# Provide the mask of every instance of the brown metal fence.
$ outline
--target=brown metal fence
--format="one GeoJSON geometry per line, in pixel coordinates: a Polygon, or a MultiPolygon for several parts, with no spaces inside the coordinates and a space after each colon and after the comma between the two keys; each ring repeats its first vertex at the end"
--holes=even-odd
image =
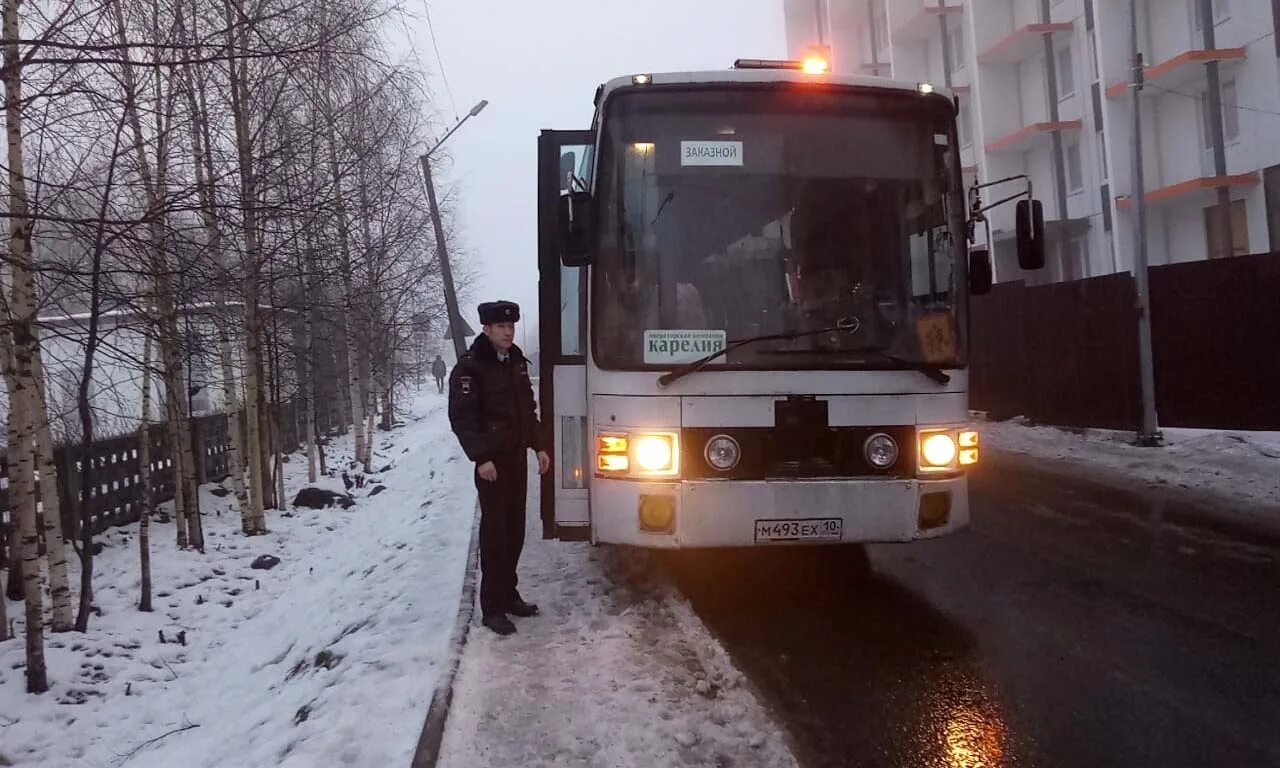
{"type": "MultiPolygon", "coordinates": [[[[1085,280],[1031,287],[1018,283],[998,284],[989,295],[974,298],[971,328],[971,400],[973,407],[1000,417],[1024,415],[1040,423],[1122,429],[1136,429],[1140,412],[1134,280],[1130,274],[1122,273],[1085,280]]],[[[1153,349],[1158,412],[1162,426],[1280,430],[1280,357],[1276,349],[1280,325],[1280,253],[1155,267],[1150,272],[1153,349]]]]}
{"type": "MultiPolygon", "coordinates": [[[[90,524],[96,534],[109,527],[137,521],[139,514],[141,477],[138,434],[134,434],[95,441],[89,456],[94,484],[88,499],[90,524]]],[[[191,419],[193,455],[197,458],[197,482],[218,482],[229,475],[230,438],[226,414],[216,414],[191,419]]],[[[58,471],[59,501],[64,531],[77,536],[80,529],[80,445],[68,445],[55,448],[54,460],[58,471]]],[[[162,424],[150,428],[151,486],[153,504],[173,500],[175,487],[168,432],[162,424]]],[[[303,407],[292,402],[280,407],[276,413],[285,451],[296,449],[305,428],[303,407]]],[[[9,534],[13,522],[8,500],[8,479],[6,456],[0,453],[0,570],[9,558],[9,534]]],[[[323,435],[334,416],[327,410],[316,414],[323,435]]]]}

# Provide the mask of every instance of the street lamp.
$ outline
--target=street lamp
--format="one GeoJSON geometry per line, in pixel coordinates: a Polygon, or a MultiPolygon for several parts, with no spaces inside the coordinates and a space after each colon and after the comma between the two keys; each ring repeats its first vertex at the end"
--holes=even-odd
{"type": "Polygon", "coordinates": [[[448,320],[448,332],[453,342],[456,360],[460,360],[466,352],[465,336],[462,329],[466,327],[459,310],[445,238],[438,207],[433,183],[429,157],[470,118],[478,115],[488,104],[487,100],[481,100],[444,135],[439,141],[420,157],[420,161],[436,240],[448,320]]]}

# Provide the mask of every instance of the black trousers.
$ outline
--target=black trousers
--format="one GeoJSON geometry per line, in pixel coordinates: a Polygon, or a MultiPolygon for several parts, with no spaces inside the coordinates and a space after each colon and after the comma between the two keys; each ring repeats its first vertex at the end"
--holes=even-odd
{"type": "Polygon", "coordinates": [[[526,451],[504,455],[494,460],[498,475],[496,481],[490,482],[480,478],[477,468],[475,479],[481,510],[479,538],[481,573],[480,598],[482,613],[487,615],[504,612],[517,597],[517,566],[524,543],[528,472],[526,451]]]}

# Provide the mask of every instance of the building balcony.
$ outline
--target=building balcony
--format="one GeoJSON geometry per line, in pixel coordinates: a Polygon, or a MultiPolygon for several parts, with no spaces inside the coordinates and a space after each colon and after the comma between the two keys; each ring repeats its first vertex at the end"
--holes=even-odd
{"type": "MultiPolygon", "coordinates": [[[[1242,48],[1190,50],[1158,64],[1144,68],[1145,84],[1151,87],[1143,92],[1146,96],[1157,97],[1168,91],[1185,91],[1189,88],[1194,89],[1205,81],[1204,64],[1214,61],[1220,62],[1220,72],[1224,74],[1237,67],[1246,57],[1246,50],[1242,48]]],[[[1128,94],[1130,83],[1123,81],[1111,84],[1106,91],[1108,98],[1118,98],[1128,94]]]]}
{"type": "Polygon", "coordinates": [[[1043,53],[1043,34],[1053,35],[1072,32],[1073,25],[1070,21],[1059,23],[1039,23],[1029,24],[1019,28],[979,54],[977,60],[980,65],[1015,64],[1043,53]]]}
{"type": "MultiPolygon", "coordinates": [[[[1144,195],[1148,205],[1172,204],[1191,204],[1201,207],[1212,205],[1216,202],[1215,196],[1217,188],[1222,187],[1242,188],[1256,185],[1259,180],[1257,172],[1222,176],[1209,176],[1192,179],[1149,191],[1144,195]]],[[[1116,197],[1116,205],[1119,210],[1127,211],[1134,209],[1134,201],[1128,194],[1116,197]]]]}
{"type": "Polygon", "coordinates": [[[1057,131],[1070,132],[1077,132],[1083,127],[1081,119],[1063,121],[1034,123],[986,144],[985,147],[987,154],[993,155],[1008,154],[1017,154],[1050,145],[1052,133],[1057,131]]]}
{"type": "Polygon", "coordinates": [[[949,15],[963,13],[963,5],[957,0],[947,0],[944,5],[933,4],[931,0],[916,0],[916,2],[902,8],[903,16],[899,19],[895,12],[893,29],[889,32],[892,42],[897,43],[918,42],[940,34],[939,18],[949,15]]]}

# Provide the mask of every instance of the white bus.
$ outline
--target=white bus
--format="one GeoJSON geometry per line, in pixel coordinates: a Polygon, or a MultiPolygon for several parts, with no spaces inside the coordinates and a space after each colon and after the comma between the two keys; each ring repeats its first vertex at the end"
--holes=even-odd
{"type": "MultiPolygon", "coordinates": [[[[983,209],[974,187],[967,202],[961,179],[953,97],[929,85],[812,72],[797,62],[741,61],[725,72],[627,75],[599,87],[590,131],[543,131],[539,139],[540,408],[548,435],[554,432],[555,469],[541,481],[543,536],[659,548],[728,547],[797,543],[900,542],[948,534],[969,522],[966,472],[979,460],[980,438],[968,421],[966,342],[969,293],[990,290],[992,265],[987,251],[968,247],[983,209]]],[[[1018,259],[1024,268],[1043,264],[1043,217],[1028,184],[1018,205],[1018,259]]]]}

